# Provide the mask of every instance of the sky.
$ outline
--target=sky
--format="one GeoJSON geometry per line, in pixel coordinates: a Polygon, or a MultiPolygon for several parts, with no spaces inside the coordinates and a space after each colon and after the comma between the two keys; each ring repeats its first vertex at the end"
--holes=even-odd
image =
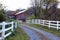
{"type": "MultiPolygon", "coordinates": [[[[26,9],[30,7],[31,7],[31,0],[0,0],[0,3],[1,1],[3,5],[6,6],[5,10],[11,10],[15,11],[17,9],[26,9]]],[[[57,7],[60,8],[60,2],[59,4],[58,3],[57,7]]],[[[59,3],[60,1],[60,0],[58,0],[56,1],[59,1],[59,3]]]]}
{"type": "Polygon", "coordinates": [[[59,9],[60,7],[60,0],[56,0],[59,2],[57,6],[59,9]]]}
{"type": "Polygon", "coordinates": [[[5,10],[11,10],[15,11],[15,10],[20,8],[21,9],[26,9],[30,7],[31,7],[31,3],[30,0],[0,0],[4,6],[6,6],[5,10]]]}

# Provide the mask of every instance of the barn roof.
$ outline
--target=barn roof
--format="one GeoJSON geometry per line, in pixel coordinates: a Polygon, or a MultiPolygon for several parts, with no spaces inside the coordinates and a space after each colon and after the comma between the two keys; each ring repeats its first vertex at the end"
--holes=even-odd
{"type": "Polygon", "coordinates": [[[16,15],[20,14],[28,10],[24,10],[22,11],[21,11],[15,14],[16,15]]]}

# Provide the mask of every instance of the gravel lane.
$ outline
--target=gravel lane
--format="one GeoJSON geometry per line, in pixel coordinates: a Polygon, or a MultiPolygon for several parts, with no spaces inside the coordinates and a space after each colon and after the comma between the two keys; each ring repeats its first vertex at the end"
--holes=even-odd
{"type": "Polygon", "coordinates": [[[50,40],[60,40],[60,37],[58,37],[55,35],[51,33],[47,32],[44,31],[30,26],[25,25],[27,26],[25,27],[28,27],[42,34],[47,38],[50,40]]]}
{"type": "Polygon", "coordinates": [[[39,32],[39,33],[44,35],[44,37],[50,40],[60,40],[60,37],[58,37],[51,33],[47,32],[44,31],[30,26],[24,25],[26,24],[21,24],[20,26],[27,34],[30,38],[30,40],[42,40],[41,37],[40,39],[38,35],[37,35],[35,31],[36,31],[39,32]],[[32,30],[36,30],[34,31],[32,30]]]}
{"type": "Polygon", "coordinates": [[[22,25],[21,27],[27,34],[30,38],[30,40],[41,40],[36,33],[32,30],[22,25]]]}

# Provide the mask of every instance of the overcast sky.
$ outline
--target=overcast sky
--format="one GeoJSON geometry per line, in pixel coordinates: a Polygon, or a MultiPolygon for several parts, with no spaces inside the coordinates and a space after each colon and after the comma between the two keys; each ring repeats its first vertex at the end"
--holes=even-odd
{"type": "Polygon", "coordinates": [[[0,0],[3,4],[3,5],[7,7],[5,8],[9,10],[13,10],[13,11],[20,8],[23,9],[27,9],[27,8],[32,6],[29,4],[31,4],[30,0],[0,0]]]}
{"type": "MultiPolygon", "coordinates": [[[[0,0],[5,7],[6,5],[6,10],[11,10],[15,11],[15,10],[20,8],[23,9],[28,9],[26,8],[31,7],[31,1],[29,0],[0,0]]],[[[60,8],[60,3],[58,5],[57,7],[60,8]]],[[[59,2],[60,0],[56,0],[59,2]]]]}

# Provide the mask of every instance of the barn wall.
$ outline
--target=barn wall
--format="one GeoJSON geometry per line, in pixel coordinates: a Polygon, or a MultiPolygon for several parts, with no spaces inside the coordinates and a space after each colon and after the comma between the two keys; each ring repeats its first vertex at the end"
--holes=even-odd
{"type": "Polygon", "coordinates": [[[18,20],[25,19],[25,14],[23,13],[16,15],[16,17],[18,20]]]}

